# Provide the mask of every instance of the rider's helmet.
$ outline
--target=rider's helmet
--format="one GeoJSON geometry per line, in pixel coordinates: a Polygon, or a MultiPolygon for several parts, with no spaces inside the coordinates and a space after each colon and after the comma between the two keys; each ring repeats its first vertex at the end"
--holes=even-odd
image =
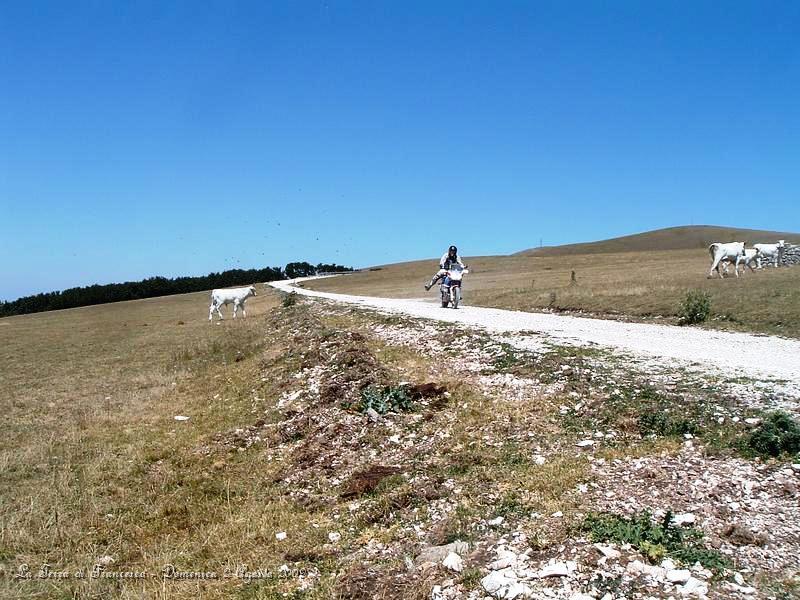
{"type": "Polygon", "coordinates": [[[457,248],[455,245],[451,245],[448,250],[449,255],[455,257],[457,254],[457,248]]]}

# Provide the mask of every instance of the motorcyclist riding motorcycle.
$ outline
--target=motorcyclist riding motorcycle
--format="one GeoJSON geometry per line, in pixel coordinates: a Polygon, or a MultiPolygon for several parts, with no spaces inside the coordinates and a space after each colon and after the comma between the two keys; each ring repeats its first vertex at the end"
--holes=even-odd
{"type": "Polygon", "coordinates": [[[462,262],[461,258],[458,254],[458,250],[455,245],[451,245],[446,253],[441,256],[440,263],[440,270],[434,275],[429,283],[424,285],[426,291],[429,291],[440,279],[444,277],[451,264],[458,263],[462,268],[466,268],[466,265],[462,262]]]}

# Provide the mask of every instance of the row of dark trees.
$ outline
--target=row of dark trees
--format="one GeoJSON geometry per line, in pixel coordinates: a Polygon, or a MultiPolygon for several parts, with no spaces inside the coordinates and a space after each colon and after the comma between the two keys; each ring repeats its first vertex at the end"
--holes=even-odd
{"type": "Polygon", "coordinates": [[[79,287],[22,297],[14,301],[0,303],[0,317],[76,307],[186,293],[233,286],[248,285],[258,282],[264,282],[297,277],[312,276],[318,273],[352,271],[352,268],[334,264],[321,263],[316,266],[306,262],[291,262],[283,270],[279,267],[269,267],[261,269],[233,269],[217,273],[213,272],[205,276],[168,278],[164,277],[153,277],[138,281],[79,287]]]}

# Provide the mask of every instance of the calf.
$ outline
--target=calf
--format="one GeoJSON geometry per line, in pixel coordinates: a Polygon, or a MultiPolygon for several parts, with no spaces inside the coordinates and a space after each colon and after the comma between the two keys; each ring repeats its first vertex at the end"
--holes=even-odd
{"type": "Polygon", "coordinates": [[[723,275],[727,275],[729,265],[733,263],[737,272],[740,264],[743,264],[743,274],[744,272],[744,267],[750,268],[751,272],[756,272],[752,264],[756,264],[757,256],[757,251],[753,248],[744,248],[744,254],[738,255],[735,261],[731,261],[731,259],[726,257],[721,260],[720,264],[723,268],[723,275]]]}
{"type": "MultiPolygon", "coordinates": [[[[744,242],[731,242],[727,243],[713,243],[709,246],[709,250],[712,260],[712,264],[708,276],[713,278],[713,271],[716,270],[721,279],[723,276],[719,268],[720,262],[724,259],[734,263],[738,265],[737,259],[740,255],[744,255],[744,242]]],[[[736,269],[736,276],[739,277],[738,269],[736,269]]]]}
{"type": "Polygon", "coordinates": [[[221,319],[224,318],[220,308],[222,305],[233,304],[233,318],[236,319],[237,310],[241,307],[243,317],[246,317],[245,304],[246,300],[251,296],[257,296],[255,286],[224,289],[216,289],[211,292],[211,303],[209,311],[209,321],[213,320],[213,314],[215,310],[221,319]]]}
{"type": "Polygon", "coordinates": [[[773,262],[773,266],[777,268],[779,263],[780,254],[785,245],[785,240],[781,240],[776,244],[754,244],[753,246],[756,251],[756,259],[759,269],[762,268],[761,258],[771,260],[773,262]]]}

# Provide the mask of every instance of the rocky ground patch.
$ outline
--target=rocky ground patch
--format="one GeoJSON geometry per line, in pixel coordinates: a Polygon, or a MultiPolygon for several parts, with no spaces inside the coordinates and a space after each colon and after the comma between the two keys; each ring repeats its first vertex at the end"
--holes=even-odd
{"type": "Polygon", "coordinates": [[[252,425],[216,436],[203,452],[263,452],[265,462],[281,465],[276,481],[290,502],[322,511],[328,520],[328,543],[304,554],[287,552],[286,559],[318,571],[319,584],[305,584],[305,593],[323,595],[324,580],[334,582],[326,593],[345,598],[603,598],[789,598],[798,591],[800,536],[797,496],[800,474],[797,456],[760,457],[748,451],[747,438],[776,406],[796,409],[796,398],[781,397],[779,405],[762,382],[723,382],[701,374],[655,369],[595,349],[545,345],[521,348],[510,337],[306,300],[275,311],[270,319],[285,341],[282,351],[264,361],[265,376],[279,377],[281,393],[252,425]],[[629,531],[605,539],[587,525],[593,515],[609,515],[625,528],[646,513],[655,525],[669,517],[665,530],[637,544],[629,531]]]}

